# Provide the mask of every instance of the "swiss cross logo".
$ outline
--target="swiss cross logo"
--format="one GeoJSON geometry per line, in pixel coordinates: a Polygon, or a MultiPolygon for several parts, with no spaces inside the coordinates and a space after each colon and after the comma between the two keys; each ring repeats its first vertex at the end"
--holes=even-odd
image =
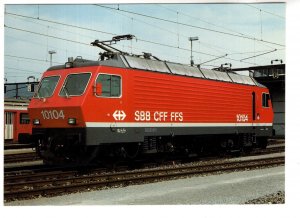
{"type": "Polygon", "coordinates": [[[126,113],[122,110],[116,110],[113,114],[114,119],[118,121],[123,121],[125,119],[126,115],[126,113]]]}

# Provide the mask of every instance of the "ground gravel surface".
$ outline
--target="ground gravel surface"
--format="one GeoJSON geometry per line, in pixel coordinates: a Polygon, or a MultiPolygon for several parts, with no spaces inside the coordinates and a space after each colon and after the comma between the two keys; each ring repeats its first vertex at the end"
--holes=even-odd
{"type": "Polygon", "coordinates": [[[218,175],[200,176],[196,176],[184,179],[173,180],[141,185],[134,185],[125,187],[105,189],[105,190],[85,192],[48,198],[41,197],[36,199],[8,202],[4,205],[95,205],[176,205],[180,204],[187,205],[212,204],[244,204],[251,200],[260,198],[280,191],[284,192],[285,182],[285,175],[284,166],[255,170],[226,173],[218,175]]]}
{"type": "Polygon", "coordinates": [[[246,204],[284,204],[285,202],[285,192],[283,191],[278,191],[278,192],[268,195],[255,199],[247,201],[246,204]]]}

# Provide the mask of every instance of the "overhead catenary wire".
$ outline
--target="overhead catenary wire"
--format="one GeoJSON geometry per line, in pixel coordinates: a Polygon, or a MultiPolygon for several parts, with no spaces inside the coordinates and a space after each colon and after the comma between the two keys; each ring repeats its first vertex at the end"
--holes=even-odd
{"type": "Polygon", "coordinates": [[[56,21],[47,19],[44,19],[40,17],[38,18],[30,16],[24,15],[8,12],[5,12],[7,13],[5,14],[12,15],[25,18],[37,20],[51,23],[56,24],[62,25],[70,27],[78,28],[86,30],[94,31],[95,33],[95,31],[101,33],[110,35],[114,35],[114,34],[107,32],[93,29],[85,27],[79,27],[75,25],[73,25],[69,23],[68,24],[61,22],[56,21]]]}
{"type": "MultiPolygon", "coordinates": [[[[8,15],[11,15],[25,18],[37,20],[55,24],[76,28],[89,31],[102,33],[114,36],[119,35],[115,33],[106,32],[84,27],[68,24],[61,22],[45,19],[41,18],[37,18],[29,16],[23,15],[7,12],[8,15]]],[[[138,41],[149,43],[153,44],[167,47],[172,48],[177,48],[181,50],[187,51],[191,51],[188,49],[186,49],[176,46],[169,45],[161,43],[155,42],[148,40],[142,39],[137,37],[138,41]]],[[[197,53],[202,54],[214,57],[216,57],[219,55],[215,55],[203,52],[197,51],[194,52],[197,53]]],[[[51,38],[56,38],[56,36],[51,36],[51,38]]],[[[62,38],[63,40],[68,41],[68,40],[62,38]]],[[[47,36],[45,33],[44,36],[47,36]]],[[[33,33],[32,30],[31,32],[33,33]]],[[[171,32],[170,30],[169,32],[171,32]]],[[[75,42],[74,40],[73,42],[75,42]]],[[[82,42],[81,44],[83,44],[82,42]]]]}
{"type": "Polygon", "coordinates": [[[28,30],[26,30],[18,28],[5,25],[3,26],[6,28],[12,29],[16,30],[29,33],[34,34],[35,34],[46,37],[58,39],[70,42],[78,43],[84,45],[91,45],[88,43],[86,43],[73,40],[63,38],[55,36],[54,36],[47,34],[39,33],[28,30]]]}
{"type": "MultiPolygon", "coordinates": [[[[285,47],[285,45],[278,43],[273,42],[265,40],[261,40],[254,37],[249,37],[244,35],[244,36],[237,34],[230,33],[213,29],[193,25],[179,22],[177,23],[180,25],[181,25],[194,28],[201,29],[203,30],[230,36],[242,38],[255,41],[259,41],[262,42],[279,46],[285,47]]],[[[139,16],[141,16],[149,18],[166,22],[176,24],[177,22],[175,21],[170,20],[162,18],[156,17],[149,15],[144,14],[126,10],[118,8],[114,8],[102,5],[96,4],[95,4],[96,6],[105,8],[113,10],[121,11],[139,16]]]]}
{"type": "Polygon", "coordinates": [[[41,72],[34,71],[30,70],[24,70],[12,67],[4,67],[7,69],[21,71],[28,73],[26,74],[36,73],[41,74],[41,72]]]}
{"type": "MultiPolygon", "coordinates": [[[[7,54],[4,56],[12,58],[22,59],[30,61],[34,60],[32,61],[45,62],[50,62],[46,60],[48,59],[40,59],[25,57],[18,56],[14,55],[7,54]]],[[[136,48],[131,45],[132,46],[124,46],[127,47],[130,49],[135,48],[133,49],[138,50],[142,52],[144,50],[138,49],[140,48],[136,48]]],[[[64,64],[59,62],[54,62],[52,63],[62,64],[64,64]]],[[[30,32],[32,34],[38,34],[40,33],[36,33],[30,32]]],[[[19,31],[23,31],[20,29],[16,30],[19,31]]],[[[53,36],[54,38],[56,37],[54,36],[53,36]]],[[[69,39],[64,39],[67,40],[69,39]]],[[[183,58],[182,56],[181,58],[183,58]]]]}
{"type": "MultiPolygon", "coordinates": [[[[252,49],[251,48],[248,42],[252,42],[240,39],[235,39],[231,37],[218,36],[217,34],[206,34],[201,30],[194,29],[181,26],[180,22],[187,22],[184,20],[189,20],[192,25],[200,25],[217,30],[222,27],[216,25],[217,28],[208,25],[204,25],[199,21],[192,19],[197,19],[198,16],[201,17],[201,15],[191,13],[187,14],[181,13],[181,9],[184,13],[184,8],[176,8],[176,16],[160,8],[160,11],[170,15],[165,18],[175,21],[175,25],[140,17],[121,11],[106,9],[96,8],[92,6],[95,13],[103,12],[103,15],[110,17],[127,22],[126,18],[119,17],[116,13],[129,17],[132,22],[131,29],[129,25],[125,23],[122,27],[122,32],[132,30],[139,36],[138,30],[141,27],[148,30],[152,34],[144,35],[139,35],[145,38],[138,38],[139,43],[131,41],[131,47],[125,45],[130,45],[126,43],[122,44],[125,52],[130,47],[132,55],[132,48],[135,54],[145,51],[149,51],[158,57],[161,56],[162,60],[172,59],[170,61],[185,63],[185,54],[190,51],[184,38],[187,33],[185,30],[194,31],[200,40],[196,42],[200,46],[195,46],[195,54],[197,64],[220,56],[225,53],[229,55],[225,58],[217,61],[211,64],[218,65],[224,62],[230,62],[236,65],[247,65],[245,64],[257,65],[265,62],[269,63],[269,59],[271,56],[279,54],[280,47],[262,43],[259,41],[255,41],[252,43],[261,44],[252,51],[248,51],[252,49]],[[271,53],[271,51],[261,45],[276,47],[278,52],[263,56],[262,52],[267,53],[271,53]],[[253,55],[262,57],[257,58],[258,62],[253,59],[251,60],[248,56],[253,55]],[[165,34],[151,27],[157,28],[172,34],[165,34]],[[222,37],[228,40],[228,41],[221,44],[222,40],[218,39],[222,37]],[[156,37],[162,35],[165,37],[153,38],[149,38],[155,34],[156,37]],[[152,27],[135,23],[136,21],[146,24],[152,27]],[[205,38],[206,35],[211,35],[211,38],[205,38]],[[182,16],[186,16],[192,18],[191,20],[182,16]],[[239,46],[242,42],[245,46],[239,46]],[[200,41],[201,40],[207,41],[207,43],[200,41]],[[177,42],[175,42],[175,34],[176,36],[177,42]],[[107,13],[110,10],[111,13],[107,13]],[[189,16],[189,14],[195,16],[189,16]]],[[[44,16],[41,9],[44,9],[38,6],[38,14],[27,14],[24,10],[25,15],[20,15],[24,13],[22,12],[12,10],[11,12],[17,14],[9,14],[5,7],[6,24],[11,27],[16,28],[5,32],[5,38],[11,36],[17,37],[19,42],[23,44],[25,40],[40,43],[43,47],[37,45],[35,46],[26,44],[28,51],[30,47],[40,49],[34,53],[28,52],[24,54],[19,53],[19,57],[13,57],[17,53],[7,50],[10,56],[11,55],[6,66],[10,65],[13,66],[20,66],[19,61],[24,63],[27,62],[32,62],[33,66],[26,67],[33,70],[38,70],[44,68],[49,61],[48,50],[46,52],[46,57],[44,56],[43,49],[45,49],[46,42],[49,49],[54,49],[57,51],[54,46],[61,49],[66,53],[65,57],[74,56],[73,53],[80,54],[86,58],[90,55],[85,55],[84,51],[89,54],[93,54],[93,57],[87,59],[91,60],[97,57],[98,52],[94,53],[95,48],[91,48],[89,44],[91,38],[96,39],[99,37],[100,40],[108,38],[104,34],[111,36],[119,35],[121,30],[110,28],[106,28],[106,26],[99,25],[99,22],[88,22],[83,24],[79,22],[71,22],[67,19],[65,20],[58,16],[52,17],[44,16]],[[30,60],[30,56],[34,58],[34,57],[42,59],[40,63],[30,60]],[[67,50],[69,48],[75,48],[71,55],[67,50]],[[36,25],[22,22],[22,20],[28,22],[32,22],[38,25],[36,25]],[[49,46],[46,38],[49,39],[49,46]],[[15,32],[17,31],[21,31],[25,33],[15,32]],[[40,36],[29,35],[34,34],[39,35],[40,36]],[[83,46],[78,46],[78,42],[83,46]],[[88,50],[85,46],[90,47],[88,50]],[[34,67],[39,64],[39,67],[34,67]],[[15,60],[10,58],[17,58],[15,60]],[[89,30],[87,31],[81,31],[83,30],[89,30]],[[59,39],[57,40],[51,40],[53,39],[59,39]],[[21,56],[25,56],[22,59],[21,56]]],[[[150,12],[146,13],[147,10],[142,12],[138,6],[135,10],[128,8],[130,10],[160,17],[166,17],[161,15],[156,15],[150,12]]],[[[56,59],[60,58],[62,55],[61,51],[58,51],[59,56],[55,55],[56,59]]],[[[223,26],[230,28],[236,27],[229,24],[223,26]]],[[[257,33],[257,38],[262,38],[262,31],[260,37],[257,33]]],[[[9,70],[6,68],[10,75],[13,69],[9,70]]],[[[119,43],[115,48],[121,48],[119,43]]],[[[246,33],[253,34],[253,32],[245,31],[246,33]]],[[[123,5],[120,5],[119,9],[123,9],[123,5]]],[[[237,28],[238,31],[242,31],[242,28],[237,28]]],[[[276,40],[280,43],[285,44],[280,40],[276,40]]],[[[264,34],[268,33],[264,28],[264,34]]],[[[7,42],[13,41],[8,38],[7,42]]],[[[201,66],[208,65],[209,64],[201,64],[201,66]]],[[[21,74],[21,72],[16,72],[16,74],[21,74]]],[[[238,32],[236,33],[241,35],[243,34],[238,32]]],[[[94,15],[95,14],[91,14],[93,19],[94,15]]],[[[248,8],[248,12],[252,10],[248,8]]],[[[216,24],[221,25],[222,22],[216,24]]],[[[5,55],[6,59],[9,56],[5,55]]],[[[257,27],[259,23],[256,23],[257,27]]],[[[12,43],[9,48],[13,45],[12,43]]],[[[6,26],[5,29],[9,27],[6,26]]],[[[271,41],[274,40],[270,38],[271,41]]]]}
{"type": "MultiPolygon", "coordinates": [[[[179,25],[177,24],[177,32],[172,31],[168,29],[160,27],[156,25],[148,23],[149,22],[142,21],[136,18],[134,18],[124,14],[117,11],[113,11],[116,13],[131,19],[131,21],[135,20],[136,21],[150,26],[158,29],[162,31],[164,31],[170,33],[174,35],[176,35],[177,39],[177,48],[180,48],[179,43],[179,36],[186,38],[190,37],[190,36],[179,33],[179,25]]],[[[211,47],[217,47],[217,46],[201,41],[203,40],[199,40],[195,42],[200,44],[200,43],[207,48],[208,48],[215,51],[219,52],[221,51],[211,47]]],[[[176,13],[177,18],[177,22],[178,22],[178,14],[176,13]]],[[[226,50],[224,47],[220,47],[221,49],[226,50]]],[[[223,53],[225,52],[220,52],[223,53]]]]}
{"type": "MultiPolygon", "coordinates": [[[[37,21],[42,21],[50,23],[57,24],[70,27],[96,32],[102,33],[114,36],[118,34],[103,31],[97,30],[91,28],[83,27],[79,26],[56,21],[40,18],[40,17],[38,18],[30,16],[22,15],[14,13],[8,12],[6,12],[6,14],[19,17],[30,19],[39,20],[37,21]]],[[[161,43],[153,42],[151,41],[138,38],[138,40],[143,42],[150,43],[162,46],[164,46],[172,48],[177,48],[181,50],[189,51],[189,49],[186,49],[170,45],[168,45],[161,43]]],[[[213,57],[217,57],[220,55],[214,55],[202,52],[196,51],[193,52],[206,55],[213,57]]],[[[243,54],[241,53],[232,53],[235,54],[243,54]]],[[[249,63],[248,61],[249,64],[253,64],[254,63],[249,63]]],[[[53,35],[52,38],[55,38],[53,35]]],[[[238,60],[233,60],[236,61],[240,61],[238,60]]],[[[227,55],[231,55],[230,53],[227,55]]],[[[278,50],[280,50],[279,48],[278,50]]],[[[225,54],[224,52],[223,54],[225,54]]],[[[244,62],[246,63],[248,62],[244,62]]]]}
{"type": "MultiPolygon", "coordinates": [[[[65,54],[65,56],[66,60],[69,56],[69,54],[75,54],[79,51],[70,49],[65,49],[59,46],[55,46],[51,45],[51,50],[53,50],[57,52],[58,53],[65,54]]],[[[19,40],[26,41],[26,43],[36,45],[40,45],[41,47],[45,47],[45,44],[32,42],[28,40],[29,41],[25,40],[22,39],[9,36],[7,37],[12,38],[19,40]]],[[[91,55],[91,53],[89,53],[81,51],[81,56],[85,56],[86,59],[91,59],[95,58],[95,55],[91,55]]],[[[49,56],[45,56],[44,62],[51,62],[47,59],[49,59],[49,56]]],[[[51,61],[54,63],[61,63],[59,62],[51,61]]],[[[47,54],[49,55],[48,51],[47,49],[47,54]]],[[[28,62],[30,62],[29,59],[28,62]]],[[[29,44],[28,46],[30,46],[29,44]]]]}
{"type": "Polygon", "coordinates": [[[250,7],[254,8],[262,12],[272,15],[285,20],[285,17],[282,16],[265,10],[262,10],[262,9],[252,5],[253,4],[244,4],[250,7]]]}
{"type": "MultiPolygon", "coordinates": [[[[254,38],[254,36],[250,36],[252,35],[242,33],[235,30],[230,29],[226,27],[220,26],[213,23],[207,21],[203,19],[198,18],[200,17],[195,17],[185,13],[181,12],[180,11],[180,15],[181,13],[182,15],[196,20],[200,20],[200,21],[212,26],[216,26],[215,27],[219,28],[232,32],[239,34],[242,36],[245,36],[249,37],[254,38]]],[[[174,10],[164,6],[160,5],[157,6],[159,6],[174,13],[179,13],[178,11],[174,10]]],[[[275,48],[270,46],[267,44],[263,43],[259,41],[257,42],[261,44],[264,46],[274,49],[275,48]]],[[[261,39],[262,41],[262,36],[261,39]]],[[[262,20],[261,21],[262,23],[262,20]]]]}
{"type": "MultiPolygon", "coordinates": [[[[41,19],[36,18],[34,17],[30,17],[22,15],[10,13],[6,13],[9,15],[16,16],[16,17],[20,17],[21,19],[25,18],[23,19],[31,19],[31,20],[33,19],[38,21],[43,20],[43,21],[53,23],[52,21],[49,21],[41,18],[41,19]]],[[[56,27],[52,27],[50,28],[56,29],[60,31],[67,31],[65,30],[66,29],[62,30],[56,27]]],[[[132,44],[131,42],[131,47],[127,46],[126,47],[130,48],[132,50],[132,48],[133,48],[136,50],[138,48],[136,48],[132,47],[132,44]]],[[[43,24],[31,21],[30,22],[36,23],[34,24],[42,25],[44,25],[43,24]]],[[[68,24],[65,24],[60,22],[59,24],[66,26],[68,26],[68,24]]],[[[74,27],[78,28],[82,29],[82,28],[78,26],[74,26],[74,25],[71,27],[76,28],[74,27]]],[[[107,34],[115,35],[117,34],[109,33],[107,34]]],[[[45,25],[43,26],[47,26],[47,30],[49,26],[50,25],[45,25]]],[[[151,25],[145,22],[142,22],[149,25],[151,25]]],[[[129,17],[123,14],[122,15],[127,17],[129,17]]],[[[69,31],[68,31],[66,32],[73,33],[69,31]]],[[[54,22],[56,24],[59,22],[54,22]]],[[[135,17],[134,20],[137,20],[135,17]]],[[[168,31],[169,33],[171,32],[169,31],[168,31]]],[[[97,30],[92,30],[95,31],[97,30]]],[[[152,24],[151,26],[153,26],[152,24]]],[[[132,52],[131,50],[131,54],[132,52]]],[[[131,17],[130,18],[131,20],[131,17]]]]}
{"type": "MultiPolygon", "coordinates": [[[[23,59],[31,61],[31,60],[43,62],[50,62],[46,60],[48,59],[42,60],[44,59],[37,59],[25,57],[23,57],[12,55],[5,55],[5,56],[14,58],[23,59]]],[[[142,50],[138,48],[133,47],[131,43],[131,46],[124,46],[127,47],[130,49],[135,48],[133,49],[138,50],[142,52],[144,50],[142,50]]],[[[53,62],[53,63],[62,64],[62,63],[57,62],[53,62]]],[[[20,29],[18,29],[18,31],[23,31],[20,29]]],[[[33,34],[33,32],[30,33],[33,34]]],[[[35,33],[38,34],[40,33],[35,33]]],[[[183,58],[185,57],[180,57],[183,58]]]]}
{"type": "MultiPolygon", "coordinates": [[[[41,33],[37,33],[37,32],[26,30],[19,28],[9,26],[5,25],[3,26],[6,28],[7,28],[19,31],[25,32],[42,36],[47,37],[58,39],[65,41],[76,43],[84,45],[91,46],[89,45],[91,44],[78,41],[68,39],[60,37],[50,35],[41,33]]],[[[138,40],[144,42],[153,44],[167,47],[172,48],[178,49],[186,51],[190,51],[189,49],[181,48],[179,48],[176,46],[169,45],[161,43],[155,42],[149,40],[139,39],[138,37],[138,40]]],[[[204,54],[212,57],[217,56],[208,53],[197,51],[193,51],[196,53],[204,54]]],[[[113,34],[111,35],[115,35],[117,34],[113,34]]]]}
{"type": "MultiPolygon", "coordinates": [[[[13,55],[7,54],[4,55],[4,56],[13,58],[22,59],[34,61],[43,62],[49,62],[49,61],[41,59],[26,57],[13,55]]],[[[53,63],[62,64],[64,63],[56,62],[53,61],[53,63]]]]}
{"type": "MultiPolygon", "coordinates": [[[[178,29],[177,31],[179,32],[176,32],[169,30],[165,28],[160,27],[156,25],[152,24],[149,23],[132,17],[126,15],[122,13],[118,13],[116,10],[115,13],[117,13],[128,18],[132,21],[134,20],[134,21],[142,23],[158,29],[162,31],[164,31],[170,33],[174,35],[176,35],[177,39],[177,48],[181,49],[181,47],[179,45],[179,36],[181,36],[187,38],[190,36],[186,35],[185,35],[181,33],[180,34],[178,29]]],[[[207,43],[203,42],[199,40],[196,42],[199,43],[201,42],[205,47],[209,48],[210,47],[206,45],[214,46],[207,43]]],[[[201,51],[197,52],[201,54],[209,55],[208,53],[200,52],[201,51]]],[[[143,39],[139,39],[140,41],[144,41],[143,39]]],[[[214,49],[210,48],[210,49],[215,50],[217,49],[214,49]]],[[[222,48],[223,50],[226,48],[222,48]]],[[[220,52],[219,50],[218,52],[220,52]]]]}
{"type": "MultiPolygon", "coordinates": [[[[206,22],[208,24],[216,26],[220,28],[222,27],[220,27],[209,22],[204,21],[201,19],[199,19],[195,17],[185,14],[181,12],[180,13],[188,17],[195,19],[201,20],[202,22],[206,22]]],[[[178,14],[179,12],[172,9],[170,9],[166,7],[161,6],[161,7],[171,11],[175,13],[176,13],[177,17],[177,28],[178,26],[178,14]]],[[[274,50],[275,48],[270,46],[266,44],[261,43],[260,41],[256,41],[259,43],[274,50]]],[[[229,30],[234,32],[235,32],[239,34],[247,36],[247,35],[242,33],[231,30],[229,30]]],[[[202,42],[202,46],[203,45],[206,47],[212,47],[210,46],[204,45],[207,43],[202,42]]],[[[262,25],[261,27],[261,41],[262,39],[262,25]]],[[[196,43],[199,43],[199,46],[201,42],[200,41],[196,41],[196,43]]],[[[212,49],[219,52],[221,52],[216,49],[210,48],[211,49],[212,49]]],[[[189,37],[182,34],[179,34],[186,37],[189,37]]],[[[237,52],[234,54],[241,54],[243,53],[239,53],[237,52]]],[[[253,37],[248,35],[248,37],[252,37],[253,39],[253,37]]],[[[126,15],[122,14],[120,14],[124,16],[126,15]]],[[[261,26],[262,24],[262,19],[261,21],[261,26]]],[[[223,49],[225,48],[220,47],[223,49]]],[[[224,29],[225,29],[227,28],[222,28],[224,29]]],[[[224,54],[223,51],[222,53],[224,54]]],[[[251,52],[254,53],[256,52],[251,52]]],[[[136,18],[135,20],[137,20],[136,18]]],[[[214,45],[213,47],[215,47],[214,45]]],[[[258,52],[260,52],[259,50],[258,52]]],[[[230,29],[227,29],[228,30],[230,29]]],[[[230,54],[231,56],[231,53],[230,54]]]]}
{"type": "MultiPolygon", "coordinates": [[[[35,32],[18,28],[14,27],[9,27],[11,26],[4,25],[5,28],[13,29],[19,31],[21,31],[33,34],[40,35],[46,37],[48,37],[70,42],[77,43],[88,46],[90,46],[90,44],[73,40],[71,40],[64,38],[54,36],[40,33],[35,32]]],[[[183,48],[179,48],[176,46],[168,45],[161,43],[151,41],[147,40],[143,40],[139,39],[139,41],[142,41],[148,43],[154,44],[171,48],[179,49],[181,50],[190,52],[190,50],[188,49],[183,48]]],[[[257,64],[249,62],[247,62],[231,58],[223,58],[226,59],[233,61],[246,63],[254,65],[258,65],[257,64]]],[[[219,57],[219,56],[206,53],[198,51],[194,51],[194,53],[198,53],[207,55],[213,57],[219,57]]]]}
{"type": "MultiPolygon", "coordinates": [[[[93,37],[93,39],[90,35],[86,35],[75,32],[69,31],[66,28],[62,29],[57,27],[46,25],[42,23],[38,23],[31,20],[25,20],[21,18],[23,20],[21,21],[32,23],[41,26],[46,26],[52,29],[63,32],[64,33],[76,34],[87,38],[91,38],[91,40],[92,40],[96,39],[93,37]]],[[[34,45],[38,45],[43,47],[47,47],[47,55],[48,53],[48,45],[44,43],[40,43],[36,40],[34,40],[33,42],[31,38],[25,39],[23,36],[22,38],[18,37],[14,34],[5,33],[5,37],[7,37],[11,38],[15,40],[21,40],[24,42],[29,43],[34,45]]],[[[69,52],[73,52],[73,53],[77,52],[76,50],[68,48],[69,49],[62,49],[61,46],[53,45],[51,45],[51,49],[53,49],[57,51],[61,50],[62,52],[66,52],[66,57],[68,57],[67,54],[69,52]]],[[[84,52],[80,54],[82,55],[88,56],[92,57],[90,53],[89,53],[84,52]]],[[[46,59],[47,61],[47,56],[46,59]]]]}
{"type": "MultiPolygon", "coordinates": [[[[6,14],[18,17],[34,20],[46,22],[50,23],[57,24],[64,26],[68,26],[74,28],[91,31],[96,32],[104,33],[110,35],[114,36],[118,34],[114,33],[113,33],[101,31],[89,28],[78,26],[56,21],[39,18],[23,15],[7,12],[6,13],[6,14]]],[[[137,19],[132,17],[127,16],[123,14],[122,15],[131,19],[131,20],[135,20],[151,26],[177,35],[178,33],[173,32],[170,30],[165,29],[157,26],[137,19]]],[[[254,51],[240,52],[228,53],[228,55],[246,54],[249,53],[255,53],[269,51],[271,50],[262,50],[260,51],[254,51]]],[[[210,46],[217,47],[219,46],[212,45],[208,43],[201,41],[201,42],[202,45],[206,45],[206,47],[212,47],[210,46]]],[[[56,27],[51,26],[51,28],[61,31],[66,31],[70,33],[74,33],[75,32],[68,31],[64,29],[65,30],[62,30],[56,27]]],[[[40,25],[47,26],[48,28],[48,25],[44,25],[39,23],[33,22],[34,23],[40,25]]],[[[181,36],[188,37],[187,35],[181,34],[180,33],[181,36]]],[[[144,40],[139,38],[139,41],[144,41],[144,40]]],[[[219,47],[219,50],[220,49],[224,49],[223,47],[219,47]]],[[[284,50],[284,48],[280,48],[282,49],[276,49],[279,50],[284,50]]],[[[219,52],[221,51],[214,49],[215,50],[219,52]]],[[[152,42],[148,41],[146,42],[150,43],[152,42]]],[[[204,53],[207,55],[209,55],[210,54],[204,53]]],[[[176,47],[180,49],[182,48],[178,47],[176,47]]],[[[84,35],[82,36],[86,36],[88,35],[84,35]]],[[[214,56],[216,57],[218,56],[216,55],[214,56]]],[[[195,51],[196,53],[198,52],[196,51],[195,51]]],[[[215,55],[210,55],[212,56],[213,56],[215,55]]]]}
{"type": "MultiPolygon", "coordinates": [[[[32,17],[24,15],[22,15],[11,13],[6,12],[6,13],[11,15],[18,16],[25,18],[35,19],[41,21],[50,22],[56,24],[58,24],[71,27],[83,29],[91,31],[103,33],[111,35],[117,35],[117,34],[101,31],[89,28],[77,26],[76,25],[66,24],[61,22],[50,20],[52,21],[45,19],[32,17]]],[[[140,41],[148,43],[155,44],[161,46],[165,46],[167,47],[179,49],[185,51],[189,51],[189,49],[181,48],[178,46],[169,45],[161,43],[154,42],[149,40],[137,39],[140,41]]],[[[203,52],[197,51],[193,51],[196,53],[207,55],[213,57],[218,57],[221,55],[215,55],[203,52]]],[[[226,59],[238,62],[240,62],[257,65],[254,63],[247,62],[230,58],[224,58],[226,59]]],[[[63,40],[68,41],[75,43],[77,43],[76,41],[67,39],[59,38],[58,38],[63,40]]],[[[240,54],[244,54],[241,52],[240,53],[236,53],[230,54],[230,53],[227,55],[240,54]]],[[[88,45],[87,44],[87,43],[80,42],[80,44],[88,45]]],[[[31,33],[35,34],[39,34],[40,33],[35,33],[31,31],[31,33]]],[[[53,38],[57,38],[58,37],[54,36],[50,36],[53,38]]],[[[19,27],[19,31],[23,31],[20,29],[19,27]]],[[[251,53],[255,53],[257,52],[253,52],[251,53]]],[[[249,53],[247,52],[246,52],[244,53],[249,53]]]]}
{"type": "Polygon", "coordinates": [[[226,27],[217,25],[211,22],[209,22],[205,20],[198,17],[195,17],[185,13],[181,11],[180,12],[173,9],[171,9],[165,6],[158,4],[157,6],[161,7],[167,10],[171,11],[175,13],[179,13],[184,16],[194,19],[198,20],[209,25],[219,28],[232,32],[234,32],[241,35],[247,35],[242,33],[241,33],[237,31],[230,29],[226,27]]]}

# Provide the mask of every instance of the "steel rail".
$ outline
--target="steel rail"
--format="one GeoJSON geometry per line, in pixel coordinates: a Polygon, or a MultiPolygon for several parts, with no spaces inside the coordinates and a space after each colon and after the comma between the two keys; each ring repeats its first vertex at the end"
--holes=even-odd
{"type": "MultiPolygon", "coordinates": [[[[64,176],[69,176],[82,173],[75,167],[54,167],[38,169],[37,170],[33,169],[31,172],[30,168],[26,167],[26,169],[22,170],[23,169],[19,167],[17,171],[10,172],[12,171],[10,169],[9,172],[3,171],[5,172],[4,177],[4,184],[8,183],[12,183],[15,181],[21,182],[25,181],[29,181],[38,180],[43,177],[52,178],[56,178],[64,176]]],[[[279,146],[277,147],[270,147],[263,151],[259,149],[260,150],[255,150],[248,154],[242,156],[258,155],[271,154],[271,153],[284,152],[285,150],[285,146],[279,146]]],[[[101,168],[97,167],[96,169],[92,168],[87,169],[84,171],[87,171],[91,173],[96,173],[105,172],[109,171],[105,168],[101,168]]],[[[213,160],[210,158],[202,158],[198,160],[202,162],[213,160]]],[[[126,170],[127,170],[127,168],[121,167],[122,168],[126,170]]],[[[218,160],[222,160],[219,157],[218,160]]],[[[150,163],[150,165],[153,164],[154,163],[150,163]]]]}
{"type": "Polygon", "coordinates": [[[5,154],[4,157],[4,163],[14,163],[18,162],[33,161],[41,159],[36,155],[36,153],[34,152],[30,152],[26,153],[10,154],[5,154]]]}
{"type": "Polygon", "coordinates": [[[17,184],[6,184],[4,188],[4,199],[6,200],[27,197],[32,197],[38,195],[45,195],[63,193],[76,190],[80,190],[88,188],[100,188],[110,186],[123,184],[127,185],[131,183],[151,182],[160,180],[187,176],[207,174],[217,172],[221,173],[230,171],[250,169],[254,169],[268,166],[281,165],[285,163],[285,159],[284,155],[279,157],[276,157],[251,160],[237,161],[227,161],[216,164],[209,164],[185,166],[178,167],[153,169],[148,170],[124,172],[109,173],[98,175],[82,176],[70,178],[65,178],[50,180],[28,182],[26,185],[26,189],[20,189],[17,184]]]}

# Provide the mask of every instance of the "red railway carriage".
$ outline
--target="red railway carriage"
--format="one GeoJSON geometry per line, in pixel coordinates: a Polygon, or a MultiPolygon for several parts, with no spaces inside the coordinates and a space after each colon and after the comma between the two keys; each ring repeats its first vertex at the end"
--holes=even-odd
{"type": "Polygon", "coordinates": [[[5,141],[11,141],[15,143],[17,142],[22,143],[26,143],[30,142],[30,138],[32,130],[32,124],[30,123],[29,116],[27,109],[29,103],[30,102],[26,100],[10,99],[5,99],[4,104],[4,137],[5,141]]]}
{"type": "Polygon", "coordinates": [[[129,156],[140,153],[186,151],[200,152],[208,143],[217,142],[218,146],[224,149],[241,149],[256,145],[265,147],[267,139],[272,134],[273,112],[268,89],[255,81],[252,77],[240,75],[233,72],[223,72],[152,59],[148,56],[134,56],[119,52],[110,52],[99,61],[92,61],[77,59],[68,62],[64,65],[49,68],[44,74],[37,92],[31,102],[29,108],[30,116],[34,123],[33,133],[37,147],[45,159],[61,158],[67,160],[94,157],[100,154],[113,155],[120,154],[129,156]]]}

